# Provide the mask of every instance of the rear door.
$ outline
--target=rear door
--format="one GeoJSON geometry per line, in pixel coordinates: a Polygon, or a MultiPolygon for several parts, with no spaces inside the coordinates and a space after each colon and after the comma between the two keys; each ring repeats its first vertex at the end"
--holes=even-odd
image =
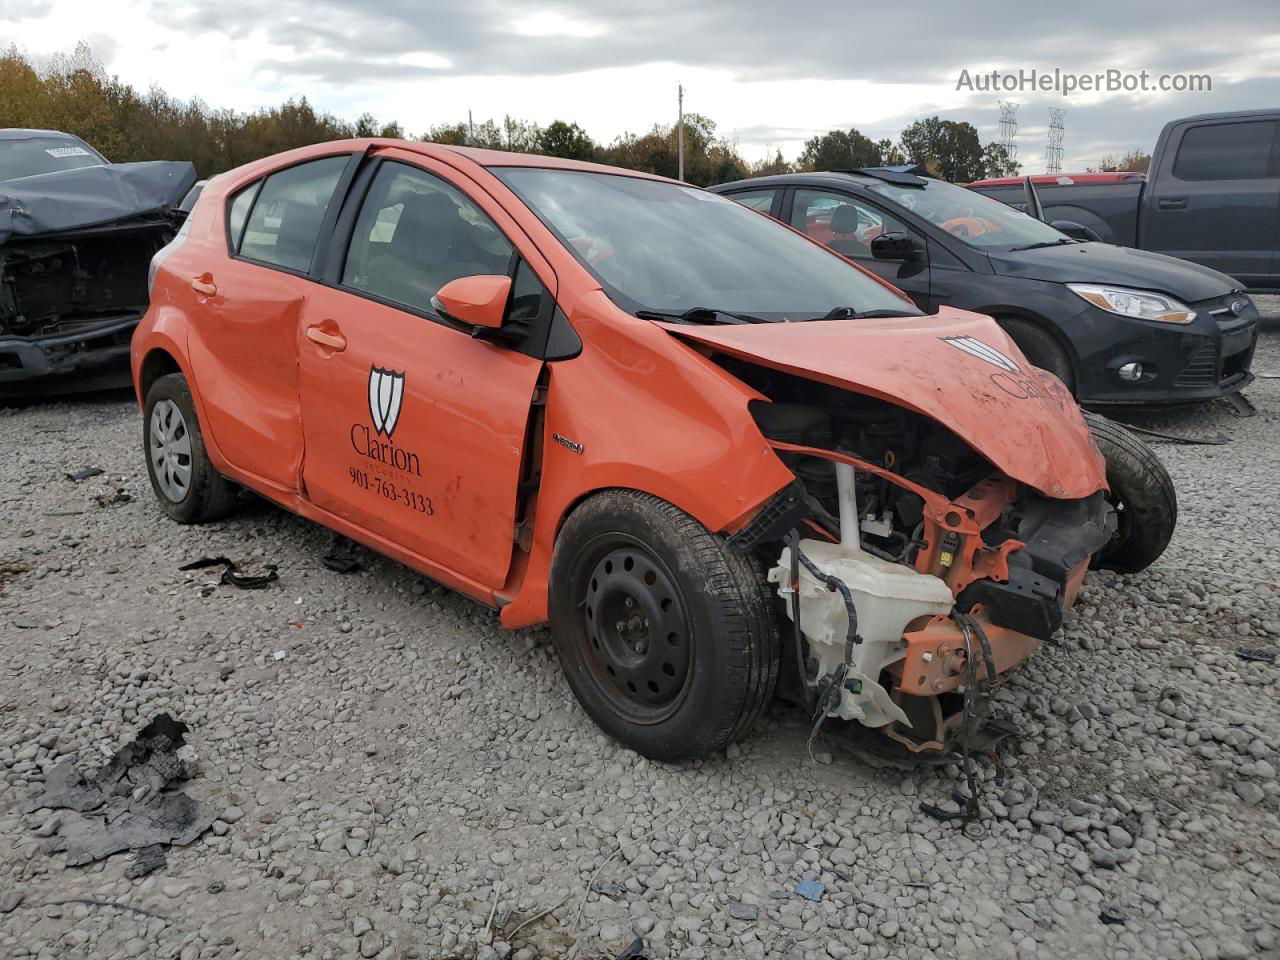
{"type": "Polygon", "coordinates": [[[1247,286],[1270,286],[1280,229],[1280,170],[1277,166],[1277,123],[1273,118],[1190,124],[1175,128],[1153,179],[1149,184],[1141,236],[1144,248],[1193,261],[1235,277],[1247,286]]]}
{"type": "Polygon", "coordinates": [[[506,213],[476,185],[447,166],[414,154],[390,150],[359,178],[336,235],[351,235],[345,249],[333,251],[333,275],[309,297],[300,319],[300,389],[306,454],[303,470],[306,495],[314,504],[487,587],[502,586],[510,564],[516,523],[517,494],[531,403],[543,362],[514,348],[480,340],[446,321],[432,308],[431,298],[447,281],[470,274],[515,274],[514,304],[526,288],[554,288],[554,277],[506,213]],[[530,265],[530,257],[540,260],[544,284],[530,265]]]}
{"type": "Polygon", "coordinates": [[[298,491],[303,442],[298,393],[298,323],[307,295],[316,288],[306,279],[324,225],[337,213],[330,201],[341,196],[356,161],[345,153],[295,164],[250,183],[231,195],[216,228],[220,235],[208,242],[206,260],[192,260],[191,283],[197,306],[188,325],[188,347],[207,428],[230,463],[284,493],[298,491]],[[220,250],[225,217],[226,254],[220,250]]]}
{"type": "Polygon", "coordinates": [[[791,225],[901,289],[922,309],[930,309],[930,272],[924,237],[886,210],[863,199],[843,192],[797,186],[793,192],[787,216],[791,225]],[[881,260],[872,256],[870,244],[879,235],[892,232],[906,233],[916,239],[920,252],[917,259],[906,261],[881,260]]]}

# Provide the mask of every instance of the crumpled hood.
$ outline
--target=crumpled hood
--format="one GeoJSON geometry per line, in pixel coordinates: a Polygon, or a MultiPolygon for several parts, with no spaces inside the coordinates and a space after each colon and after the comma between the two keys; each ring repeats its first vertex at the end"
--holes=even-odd
{"type": "Polygon", "coordinates": [[[144,162],[100,165],[54,172],[8,181],[0,181],[0,244],[7,242],[11,236],[33,236],[107,224],[155,213],[177,206],[196,181],[194,165],[181,161],[148,161],[144,162]]]}
{"type": "Polygon", "coordinates": [[[1006,475],[1057,499],[1079,499],[1106,487],[1104,462],[1072,397],[1059,380],[1032,367],[1009,338],[989,317],[945,307],[936,316],[765,324],[698,326],[670,323],[658,324],[678,338],[771,368],[879,398],[931,417],[961,437],[1006,475]]]}
{"type": "Polygon", "coordinates": [[[1098,242],[1088,242],[1004,253],[990,253],[989,259],[996,274],[1055,283],[1097,283],[1165,293],[1187,303],[1191,303],[1224,296],[1242,285],[1228,276],[1198,264],[1156,253],[1098,242]]]}

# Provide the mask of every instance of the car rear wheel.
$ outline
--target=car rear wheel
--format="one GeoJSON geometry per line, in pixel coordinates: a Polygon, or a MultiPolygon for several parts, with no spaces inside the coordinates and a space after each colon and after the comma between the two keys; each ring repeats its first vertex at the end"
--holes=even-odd
{"type": "Polygon", "coordinates": [[[572,691],[588,714],[607,734],[647,757],[667,761],[709,756],[747,733],[773,695],[779,660],[778,641],[767,592],[755,564],[673,505],[640,492],[619,490],[596,494],[573,511],[557,539],[551,567],[550,619],[555,646],[572,691]]]}
{"type": "Polygon", "coordinates": [[[1074,370],[1067,352],[1052,334],[1032,321],[1014,317],[997,318],[998,324],[1004,329],[1026,357],[1034,366],[1052,373],[1060,379],[1075,396],[1076,388],[1074,370]]]}
{"type": "Polygon", "coordinates": [[[1165,550],[1175,530],[1177,518],[1177,498],[1172,479],[1154,451],[1122,426],[1096,413],[1084,412],[1084,417],[1105,459],[1110,502],[1118,512],[1118,527],[1115,536],[1096,556],[1094,565],[1126,573],[1141,571],[1157,560],[1165,550]]]}
{"type": "Polygon", "coordinates": [[[199,523],[219,518],[229,512],[234,503],[237,488],[217,472],[208,457],[188,384],[181,373],[160,376],[150,387],[144,404],[143,443],[148,472],[155,495],[165,513],[180,523],[199,523]]]}

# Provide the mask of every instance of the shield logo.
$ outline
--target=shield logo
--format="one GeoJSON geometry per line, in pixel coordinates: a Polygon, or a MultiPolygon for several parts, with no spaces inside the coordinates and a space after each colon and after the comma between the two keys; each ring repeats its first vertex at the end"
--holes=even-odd
{"type": "Polygon", "coordinates": [[[389,441],[397,424],[401,408],[405,377],[404,373],[371,366],[369,377],[368,396],[370,418],[376,433],[385,436],[389,441]]]}

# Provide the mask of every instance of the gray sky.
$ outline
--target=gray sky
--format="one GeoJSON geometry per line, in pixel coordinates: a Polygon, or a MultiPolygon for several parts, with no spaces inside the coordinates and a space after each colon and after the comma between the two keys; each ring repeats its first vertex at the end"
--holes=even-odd
{"type": "Polygon", "coordinates": [[[894,137],[912,119],[933,114],[976,124],[984,141],[997,138],[998,99],[1019,101],[1017,149],[1028,173],[1042,170],[1049,106],[1066,107],[1063,170],[1080,170],[1109,153],[1151,148],[1163,122],[1187,114],[1280,104],[1280,4],[1275,0],[1109,2],[1086,0],[1042,5],[999,3],[862,4],[839,0],[782,3],[757,0],[674,2],[442,0],[161,0],[0,0],[0,44],[10,40],[37,59],[87,40],[111,72],[143,89],[154,83],[181,97],[199,96],[212,105],[248,110],[305,94],[318,107],[352,119],[366,110],[383,120],[397,119],[414,135],[440,122],[511,115],[545,124],[556,118],[579,122],[599,141],[675,118],[676,83],[685,83],[687,109],[708,114],[751,160],[777,148],[794,159],[806,138],[828,129],[855,126],[873,138],[894,137]],[[960,72],[1055,70],[1080,74],[1150,71],[1153,84],[1161,74],[1208,74],[1211,92],[1084,93],[956,91],[960,72]]]}

